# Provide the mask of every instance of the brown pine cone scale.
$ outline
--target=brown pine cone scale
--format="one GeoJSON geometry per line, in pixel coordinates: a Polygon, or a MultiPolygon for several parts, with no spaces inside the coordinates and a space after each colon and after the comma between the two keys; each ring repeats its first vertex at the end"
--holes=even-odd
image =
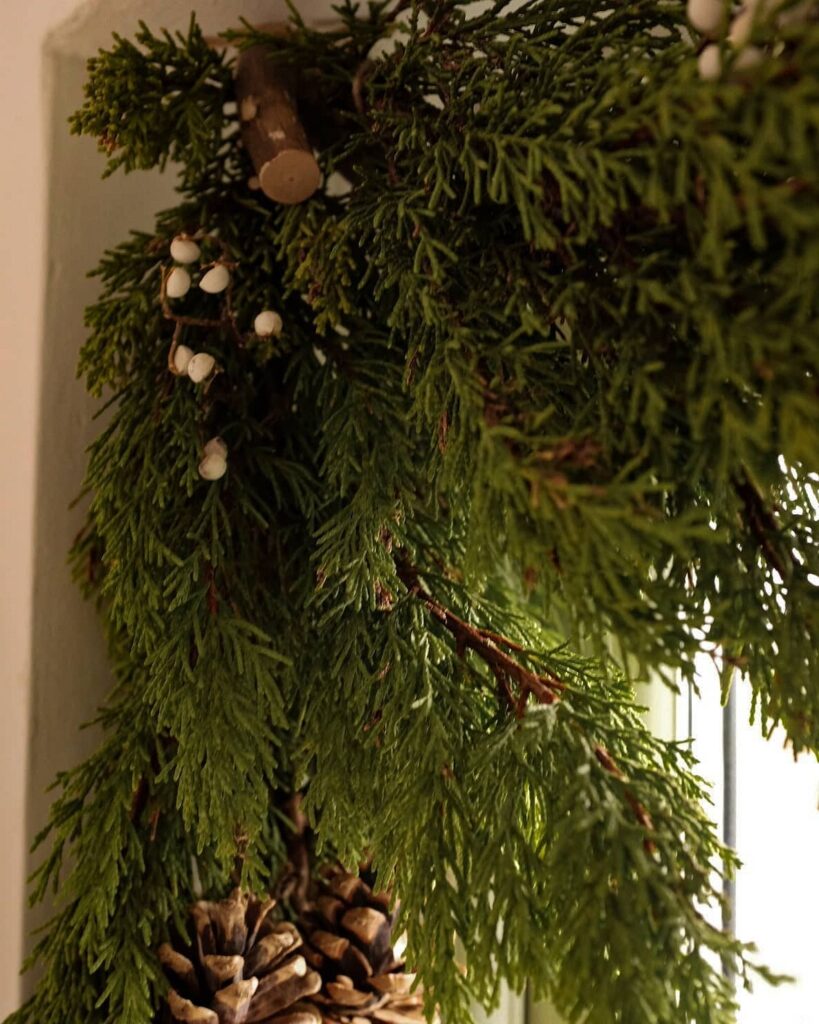
{"type": "Polygon", "coordinates": [[[324,979],[321,991],[311,996],[308,1001],[317,1008],[325,1024],[417,1024],[423,1020],[423,989],[413,987],[415,976],[405,971],[405,966],[394,950],[392,931],[395,914],[390,911],[390,894],[375,891],[359,876],[337,869],[328,873],[320,883],[322,891],[305,909],[298,922],[305,939],[304,956],[308,963],[324,979]]]}
{"type": "Polygon", "coordinates": [[[228,899],[216,902],[199,901],[191,908],[190,917],[194,935],[193,946],[183,952],[166,943],[158,951],[159,959],[172,986],[167,995],[168,1019],[186,1024],[316,1024],[322,1019],[319,1011],[304,1000],[318,993],[322,982],[320,975],[310,967],[302,953],[302,937],[295,925],[271,920],[270,912],[276,904],[274,900],[261,901],[236,889],[228,899]]]}

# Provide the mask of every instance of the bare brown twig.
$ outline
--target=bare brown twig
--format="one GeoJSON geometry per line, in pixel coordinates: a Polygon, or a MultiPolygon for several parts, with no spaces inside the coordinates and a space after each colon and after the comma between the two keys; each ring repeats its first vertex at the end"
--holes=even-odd
{"type": "Polygon", "coordinates": [[[355,108],[359,115],[364,116],[367,110],[366,103],[364,97],[364,86],[367,78],[375,66],[373,61],[366,59],[358,66],[352,80],[352,97],[355,108]]]}
{"type": "MultiPolygon", "coordinates": [[[[654,828],[652,817],[645,807],[626,787],[624,795],[636,819],[648,832],[652,832],[654,828]]],[[[619,780],[625,782],[625,776],[606,749],[600,745],[595,745],[594,750],[596,758],[604,770],[619,780]]],[[[645,838],[644,845],[645,851],[651,854],[656,853],[656,844],[649,838],[645,838]]]]}
{"type": "Polygon", "coordinates": [[[779,574],[783,581],[787,581],[792,574],[793,562],[788,566],[773,540],[779,537],[781,533],[779,525],[773,512],[767,508],[763,499],[747,473],[743,471],[742,476],[734,481],[734,488],[743,505],[744,521],[759,547],[768,565],[779,574]]]}
{"type": "Polygon", "coordinates": [[[476,651],[489,666],[499,683],[503,686],[511,682],[517,685],[519,697],[527,698],[532,693],[540,703],[551,704],[558,700],[565,687],[564,683],[551,674],[538,674],[522,665],[502,648],[520,653],[522,646],[499,634],[469,624],[436,600],[420,583],[417,569],[404,559],[397,563],[398,575],[410,593],[422,600],[430,612],[455,638],[457,651],[461,656],[467,649],[476,651]]]}
{"type": "MultiPolygon", "coordinates": [[[[436,600],[420,582],[418,570],[403,553],[396,560],[397,573],[409,593],[423,602],[429,611],[455,638],[457,651],[460,657],[468,650],[476,652],[489,666],[496,678],[501,699],[519,717],[524,716],[528,698],[531,694],[542,704],[551,705],[557,703],[566,689],[566,684],[551,673],[537,674],[519,663],[506,651],[523,652],[523,646],[497,633],[471,625],[436,600]],[[517,700],[513,696],[510,683],[518,686],[517,700]]],[[[600,743],[593,746],[595,757],[603,770],[624,784],[624,796],[638,823],[649,833],[654,830],[652,817],[640,800],[628,789],[626,777],[609,752],[600,743]]],[[[646,852],[653,855],[657,846],[649,836],[643,841],[646,852]]]]}
{"type": "Polygon", "coordinates": [[[285,799],[279,807],[292,826],[284,832],[288,861],[277,886],[275,894],[277,899],[288,901],[297,912],[301,912],[308,903],[312,873],[311,868],[310,830],[308,821],[302,809],[302,793],[296,792],[285,799]]]}

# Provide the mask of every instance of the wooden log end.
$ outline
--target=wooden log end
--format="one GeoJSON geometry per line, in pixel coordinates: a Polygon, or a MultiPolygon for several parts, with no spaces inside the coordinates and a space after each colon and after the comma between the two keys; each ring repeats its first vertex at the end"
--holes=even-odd
{"type": "Polygon", "coordinates": [[[313,195],[321,182],[321,173],[309,139],[299,118],[297,96],[299,85],[299,71],[282,60],[279,55],[263,44],[258,44],[242,52],[237,63],[236,92],[240,115],[242,139],[263,193],[275,202],[290,205],[301,202],[313,195]]]}
{"type": "Polygon", "coordinates": [[[283,149],[279,154],[265,163],[261,168],[258,175],[259,183],[263,192],[273,201],[287,205],[297,204],[311,197],[319,187],[321,180],[320,168],[313,153],[305,149],[283,149]]]}

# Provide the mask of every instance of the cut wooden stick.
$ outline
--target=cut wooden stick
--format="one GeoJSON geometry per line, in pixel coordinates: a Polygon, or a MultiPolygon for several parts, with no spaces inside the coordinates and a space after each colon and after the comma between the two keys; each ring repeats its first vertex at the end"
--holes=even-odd
{"type": "Polygon", "coordinates": [[[238,60],[236,82],[242,138],[253,163],[262,190],[270,199],[283,204],[296,204],[309,198],[318,188],[321,176],[319,167],[299,117],[293,94],[293,71],[277,63],[274,51],[260,44],[243,51],[238,60]]]}

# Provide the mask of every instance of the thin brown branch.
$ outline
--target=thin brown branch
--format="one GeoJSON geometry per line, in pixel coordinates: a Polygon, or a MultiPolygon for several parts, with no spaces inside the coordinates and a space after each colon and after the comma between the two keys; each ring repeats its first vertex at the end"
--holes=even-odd
{"type": "MultiPolygon", "coordinates": [[[[654,828],[653,821],[649,812],[645,807],[629,789],[625,787],[624,795],[638,823],[648,832],[652,832],[654,828]]],[[[594,749],[595,756],[601,766],[607,772],[622,782],[626,782],[624,774],[606,749],[600,745],[596,745],[594,749]]],[[[644,847],[649,854],[656,853],[656,844],[647,837],[644,841],[644,847]]]]}
{"type": "Polygon", "coordinates": [[[176,367],[175,360],[176,353],[181,340],[183,325],[177,322],[175,325],[173,334],[167,357],[167,366],[170,373],[175,376],[180,376],[179,372],[176,367]]]}
{"type": "Polygon", "coordinates": [[[153,811],[150,818],[150,841],[154,842],[156,841],[161,813],[161,809],[157,806],[153,811]]]}
{"type": "Polygon", "coordinates": [[[149,795],[149,785],[146,777],[142,776],[139,780],[132,796],[129,818],[134,825],[138,824],[147,804],[149,795]]]}
{"type": "Polygon", "coordinates": [[[302,794],[297,792],[288,796],[280,805],[280,809],[288,820],[290,827],[286,830],[284,838],[288,857],[288,862],[279,880],[275,893],[277,900],[288,901],[296,912],[301,913],[309,900],[312,877],[310,831],[309,824],[302,808],[302,794]]]}
{"type": "Polygon", "coordinates": [[[433,13],[429,16],[429,20],[424,30],[418,38],[422,41],[426,40],[436,34],[444,27],[451,17],[452,12],[449,5],[445,3],[439,3],[433,13]]]}
{"type": "Polygon", "coordinates": [[[172,312],[169,307],[163,304],[163,316],[177,325],[212,328],[221,328],[228,325],[228,321],[180,315],[172,312]]]}
{"type": "Polygon", "coordinates": [[[219,595],[215,579],[215,571],[212,564],[206,565],[206,577],[207,583],[206,600],[209,613],[211,617],[216,617],[219,609],[219,595]]]}
{"type": "Polygon", "coordinates": [[[417,570],[407,559],[400,559],[397,563],[398,576],[411,594],[423,601],[429,611],[455,638],[457,650],[461,653],[471,649],[484,660],[502,686],[511,682],[517,685],[519,695],[525,697],[532,693],[540,703],[551,704],[558,700],[566,685],[551,673],[538,674],[521,664],[501,648],[519,651],[523,649],[513,641],[489,630],[485,630],[466,622],[435,599],[421,584],[417,570]]]}
{"type": "Polygon", "coordinates": [[[235,851],[233,867],[231,874],[231,879],[234,886],[241,887],[243,882],[244,866],[247,854],[250,838],[247,832],[244,828],[237,826],[234,837],[235,851]]]}
{"type": "MultiPolygon", "coordinates": [[[[477,627],[466,622],[432,596],[420,582],[418,569],[410,563],[405,554],[401,555],[396,562],[397,573],[409,593],[423,602],[430,613],[453,635],[459,655],[470,649],[478,654],[490,668],[496,678],[501,699],[519,718],[524,715],[528,699],[531,694],[542,704],[550,705],[558,702],[567,685],[552,674],[536,674],[521,664],[500,648],[504,647],[517,652],[523,651],[521,645],[495,632],[477,627]],[[516,701],[509,684],[515,683],[519,689],[516,701]]],[[[649,833],[655,829],[649,811],[628,788],[626,777],[609,752],[599,743],[594,746],[595,757],[602,768],[624,784],[624,796],[638,823],[649,833]]],[[[656,853],[656,844],[647,836],[643,845],[648,854],[656,853]]]]}
{"type": "Polygon", "coordinates": [[[734,488],[743,505],[743,519],[769,567],[777,572],[784,582],[792,576],[793,562],[788,566],[773,540],[781,535],[780,528],[775,516],[765,503],[746,471],[743,471],[742,476],[734,481],[734,488]]]}

